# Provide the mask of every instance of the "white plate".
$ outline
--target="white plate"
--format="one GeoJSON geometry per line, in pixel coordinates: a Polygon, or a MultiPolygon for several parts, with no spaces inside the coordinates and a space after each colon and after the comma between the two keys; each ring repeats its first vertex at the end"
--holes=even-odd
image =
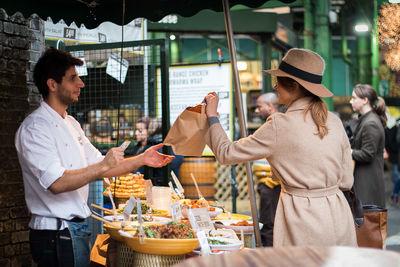
{"type": "MultiPolygon", "coordinates": [[[[236,223],[243,220],[217,220],[219,221],[214,221],[215,228],[220,229],[224,228],[227,229],[231,229],[235,231],[235,232],[239,232],[243,230],[243,232],[252,232],[254,231],[254,227],[252,226],[235,226],[230,224],[236,223]],[[223,224],[217,223],[215,222],[220,222],[223,224]]],[[[263,224],[261,223],[259,223],[260,230],[262,228],[263,224]]],[[[249,223],[253,223],[252,221],[248,221],[249,223]]]]}
{"type": "Polygon", "coordinates": [[[209,242],[209,245],[212,250],[216,250],[233,251],[240,250],[243,245],[244,245],[242,241],[240,240],[231,239],[219,237],[209,237],[208,240],[215,240],[222,241],[228,243],[228,244],[219,245],[215,244],[210,244],[209,242]]]}
{"type": "Polygon", "coordinates": [[[217,216],[223,212],[223,209],[218,207],[213,207],[216,209],[213,211],[209,211],[210,217],[213,218],[217,217],[217,216]]]}
{"type": "MultiPolygon", "coordinates": [[[[172,219],[163,217],[156,216],[152,216],[153,220],[150,222],[154,222],[162,224],[166,224],[172,221],[172,219]]],[[[117,220],[113,219],[116,218],[112,215],[110,215],[104,216],[104,219],[111,222],[116,221],[124,221],[124,218],[122,214],[117,214],[119,215],[116,215],[117,220]]],[[[135,222],[137,221],[132,221],[132,223],[135,222]]],[[[147,216],[149,215],[145,215],[143,216],[147,216]]],[[[145,221],[146,223],[149,221],[145,221]]]]}

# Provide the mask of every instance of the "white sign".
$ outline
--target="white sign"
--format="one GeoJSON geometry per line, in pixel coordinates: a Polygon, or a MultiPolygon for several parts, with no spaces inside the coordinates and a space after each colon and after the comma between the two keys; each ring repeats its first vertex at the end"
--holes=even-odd
{"type": "MultiPolygon", "coordinates": [[[[70,41],[76,41],[80,43],[101,43],[122,42],[122,27],[110,22],[104,22],[94,29],[88,29],[82,24],[79,28],[74,22],[68,25],[62,20],[55,24],[49,17],[45,23],[45,37],[46,39],[70,41]]],[[[137,19],[124,26],[124,41],[130,41],[143,40],[142,19],[137,19]]]]}
{"type": "Polygon", "coordinates": [[[177,202],[171,205],[172,222],[173,220],[173,222],[177,222],[181,220],[182,216],[182,212],[180,203],[178,202],[177,202]]]}
{"type": "MultiPolygon", "coordinates": [[[[208,64],[184,66],[170,66],[169,71],[170,119],[171,126],[178,116],[186,107],[195,105],[202,102],[207,93],[214,91],[219,95],[219,104],[218,111],[220,115],[220,121],[223,128],[229,137],[233,137],[232,128],[231,106],[232,100],[232,81],[231,66],[228,62],[220,65],[216,64],[208,64]]],[[[160,70],[158,69],[157,77],[158,77],[157,99],[158,103],[158,113],[161,117],[161,81],[160,70]]]]}
{"type": "Polygon", "coordinates": [[[129,62],[125,59],[121,59],[119,56],[115,54],[111,54],[111,55],[108,60],[106,71],[106,73],[122,83],[124,83],[127,73],[129,66],[129,62]]]}
{"type": "Polygon", "coordinates": [[[195,208],[193,209],[188,209],[188,215],[190,223],[192,227],[195,232],[203,230],[207,232],[208,232],[215,229],[210,217],[209,213],[207,208],[195,208]]]}
{"type": "Polygon", "coordinates": [[[134,208],[134,206],[136,202],[134,198],[135,197],[130,197],[128,202],[125,207],[123,211],[123,216],[126,221],[128,221],[130,217],[130,215],[131,215],[134,208]]]}
{"type": "Polygon", "coordinates": [[[75,66],[76,70],[78,74],[78,76],[86,76],[88,75],[86,62],[84,58],[81,58],[79,59],[83,61],[83,65],[81,66],[75,66]]]}
{"type": "Polygon", "coordinates": [[[207,237],[204,231],[197,231],[197,233],[196,234],[200,244],[201,250],[201,254],[204,255],[208,255],[212,252],[211,251],[208,241],[207,237]]]}

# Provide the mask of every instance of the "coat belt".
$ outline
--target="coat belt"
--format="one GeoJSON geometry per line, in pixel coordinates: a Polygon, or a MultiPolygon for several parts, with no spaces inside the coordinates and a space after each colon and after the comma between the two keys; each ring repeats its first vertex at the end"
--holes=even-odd
{"type": "Polygon", "coordinates": [[[336,194],[340,191],[338,185],[331,186],[331,187],[315,189],[298,188],[282,184],[281,185],[281,191],[287,194],[299,197],[303,197],[308,198],[306,197],[314,198],[318,198],[332,195],[336,194]]]}

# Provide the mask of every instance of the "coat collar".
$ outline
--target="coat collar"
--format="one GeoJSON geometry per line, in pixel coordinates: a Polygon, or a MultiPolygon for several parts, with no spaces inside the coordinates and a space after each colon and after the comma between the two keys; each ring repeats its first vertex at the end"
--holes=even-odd
{"type": "Polygon", "coordinates": [[[288,108],[286,112],[289,112],[298,110],[302,110],[306,109],[310,102],[311,102],[312,98],[313,97],[303,97],[294,101],[288,108]]]}

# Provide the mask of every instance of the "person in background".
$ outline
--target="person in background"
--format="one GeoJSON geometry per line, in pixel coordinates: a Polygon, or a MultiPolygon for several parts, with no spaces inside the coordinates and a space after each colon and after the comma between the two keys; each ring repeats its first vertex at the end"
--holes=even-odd
{"type": "MultiPolygon", "coordinates": [[[[259,212],[260,221],[263,225],[261,231],[261,237],[263,246],[273,246],[273,229],[275,217],[276,210],[278,203],[281,187],[278,180],[273,179],[273,178],[268,176],[260,177],[259,176],[257,189],[260,197],[259,212]]],[[[277,95],[272,92],[260,95],[257,99],[256,103],[257,107],[255,111],[258,114],[265,120],[271,115],[277,112],[279,107],[277,95]]]]}
{"type": "Polygon", "coordinates": [[[387,122],[385,129],[385,150],[387,154],[388,159],[391,165],[391,179],[393,184],[393,188],[391,196],[391,201],[393,205],[397,205],[399,202],[400,180],[399,165],[399,155],[400,137],[400,133],[398,123],[395,118],[391,116],[387,108],[386,109],[387,122]]]}
{"type": "Polygon", "coordinates": [[[166,165],[174,158],[157,152],[163,145],[151,147],[139,156],[124,159],[124,151],[120,147],[111,148],[104,157],[89,141],[78,122],[66,112],[69,105],[77,102],[84,84],[78,75],[75,66],[83,65],[82,61],[61,50],[49,48],[40,58],[34,68],[34,81],[43,98],[40,106],[23,121],[15,136],[15,144],[23,177],[26,204],[31,215],[29,226],[29,240],[32,257],[38,266],[89,266],[89,242],[90,234],[87,219],[91,213],[87,203],[89,190],[89,183],[99,178],[116,176],[125,174],[144,165],[159,167],[166,165]]]}
{"type": "Polygon", "coordinates": [[[325,65],[323,58],[316,53],[306,49],[293,48],[288,51],[277,69],[267,70],[269,74],[277,76],[276,90],[279,103],[288,107],[285,113],[275,112],[253,135],[231,142],[218,120],[218,95],[214,92],[208,94],[205,98],[209,129],[206,140],[220,164],[234,164],[266,158],[271,165],[274,175],[280,180],[281,192],[275,217],[273,237],[273,246],[357,246],[355,227],[352,213],[342,190],[349,190],[353,184],[351,148],[343,126],[339,118],[328,111],[326,105],[321,98],[334,96],[331,92],[321,84],[325,65]]]}
{"type": "Polygon", "coordinates": [[[350,102],[354,111],[360,115],[356,129],[354,130],[352,144],[352,157],[355,162],[354,175],[354,189],[357,196],[363,205],[377,205],[381,207],[385,207],[384,167],[384,160],[383,156],[385,145],[385,133],[384,129],[386,122],[385,105],[380,101],[374,89],[369,84],[357,84],[353,90],[350,102]]]}

